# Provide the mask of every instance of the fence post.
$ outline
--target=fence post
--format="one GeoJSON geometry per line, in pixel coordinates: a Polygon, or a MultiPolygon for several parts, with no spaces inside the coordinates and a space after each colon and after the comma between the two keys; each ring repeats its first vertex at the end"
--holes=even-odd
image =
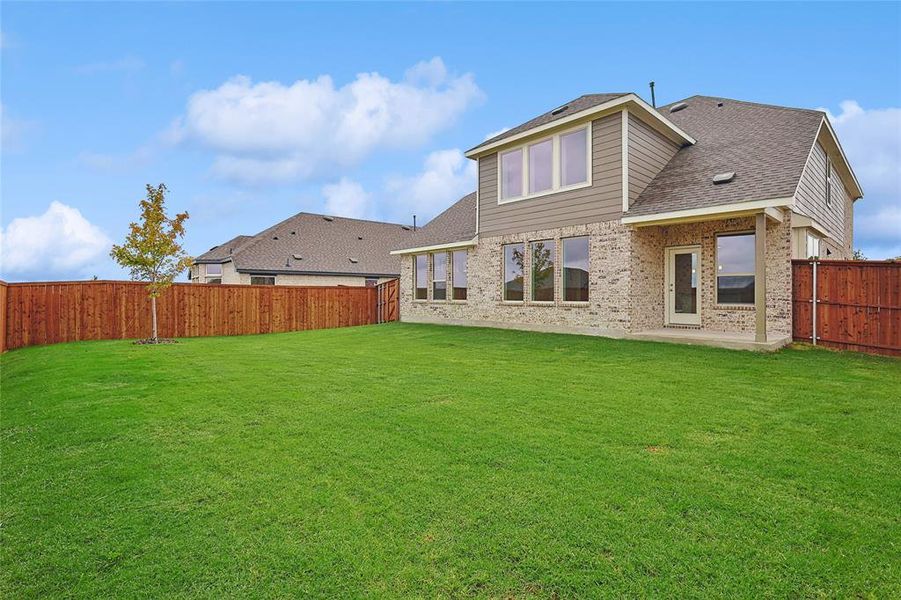
{"type": "Polygon", "coordinates": [[[811,292],[812,310],[812,344],[817,346],[817,261],[815,258],[812,263],[812,288],[811,292]]]}
{"type": "Polygon", "coordinates": [[[8,290],[7,283],[3,281],[0,281],[0,353],[5,352],[7,348],[6,338],[7,332],[6,322],[7,316],[7,308],[8,290]]]}

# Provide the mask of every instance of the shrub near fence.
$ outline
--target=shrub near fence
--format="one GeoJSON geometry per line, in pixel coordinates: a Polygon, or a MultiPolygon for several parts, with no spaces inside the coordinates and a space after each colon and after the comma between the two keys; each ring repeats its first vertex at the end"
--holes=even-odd
{"type": "MultiPolygon", "coordinates": [[[[268,333],[372,324],[394,319],[380,318],[379,287],[312,287],[174,284],[157,299],[160,337],[190,337],[268,333]]],[[[146,338],[151,335],[151,307],[144,283],[121,281],[85,281],[79,282],[16,283],[0,285],[0,325],[2,350],[34,345],[84,340],[146,338]]]]}
{"type": "Polygon", "coordinates": [[[832,261],[794,260],[793,265],[793,336],[795,340],[811,342],[831,347],[873,353],[901,356],[901,262],[881,261],[832,261]]]}

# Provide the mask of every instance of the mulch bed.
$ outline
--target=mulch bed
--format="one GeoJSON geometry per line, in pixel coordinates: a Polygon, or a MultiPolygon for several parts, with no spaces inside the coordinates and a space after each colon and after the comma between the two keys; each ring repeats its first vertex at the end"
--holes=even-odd
{"type": "Polygon", "coordinates": [[[146,345],[169,344],[177,344],[178,340],[173,339],[169,338],[158,338],[156,339],[148,338],[146,339],[140,339],[133,342],[134,344],[139,345],[146,345]]]}

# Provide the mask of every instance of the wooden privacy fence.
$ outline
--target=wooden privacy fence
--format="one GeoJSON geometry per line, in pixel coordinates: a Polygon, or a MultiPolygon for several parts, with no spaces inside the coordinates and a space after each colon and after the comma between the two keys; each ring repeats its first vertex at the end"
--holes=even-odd
{"type": "Polygon", "coordinates": [[[793,336],[796,341],[806,341],[831,347],[873,353],[901,356],[901,263],[886,261],[841,261],[793,260],[793,336]]]}
{"type": "MultiPolygon", "coordinates": [[[[255,334],[362,325],[397,320],[397,296],[395,292],[392,307],[383,288],[390,282],[376,287],[311,287],[174,284],[157,299],[158,327],[160,337],[186,337],[255,334]],[[379,300],[384,294],[387,304],[382,308],[379,300]]],[[[151,336],[151,308],[145,285],[139,282],[115,281],[85,281],[79,282],[16,283],[0,285],[0,351],[32,345],[87,340],[145,338],[151,336]]]]}

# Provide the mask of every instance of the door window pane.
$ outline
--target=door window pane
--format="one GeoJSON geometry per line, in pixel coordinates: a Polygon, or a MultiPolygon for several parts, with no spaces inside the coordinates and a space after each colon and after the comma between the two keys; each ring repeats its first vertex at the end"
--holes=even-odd
{"type": "Polygon", "coordinates": [[[414,257],[415,275],[415,299],[420,300],[427,300],[427,255],[418,255],[414,257]]]}
{"type": "Polygon", "coordinates": [[[454,251],[452,255],[452,271],[453,285],[452,298],[455,300],[465,300],[467,297],[468,286],[467,263],[467,251],[454,251]]]}
{"type": "Polygon", "coordinates": [[[556,250],[554,240],[544,240],[531,243],[531,265],[532,281],[531,300],[541,302],[552,302],[554,298],[554,290],[556,250]]]}
{"type": "Polygon", "coordinates": [[[588,178],[587,139],[588,129],[586,128],[560,136],[561,186],[567,186],[587,182],[588,178]]]}
{"type": "Polygon", "coordinates": [[[523,272],[524,245],[521,243],[504,245],[504,280],[503,299],[506,301],[522,301],[524,297],[523,272]]]}
{"type": "Polygon", "coordinates": [[[501,176],[502,198],[506,199],[519,197],[523,195],[523,191],[522,187],[523,183],[523,150],[522,148],[502,154],[501,157],[501,176]]]}
{"type": "Polygon", "coordinates": [[[445,252],[432,254],[433,260],[433,300],[446,300],[447,256],[445,252]]]}
{"type": "Polygon", "coordinates": [[[563,286],[564,300],[580,302],[588,301],[589,262],[588,258],[589,246],[589,237],[584,237],[562,239],[563,259],[563,286]]]}
{"type": "Polygon", "coordinates": [[[533,145],[529,147],[529,167],[528,171],[529,177],[529,193],[532,194],[544,191],[549,190],[553,187],[553,140],[552,138],[533,145]]]}
{"type": "Polygon", "coordinates": [[[682,314],[697,314],[698,291],[697,286],[697,256],[695,252],[676,254],[674,258],[674,312],[682,314]]]}

